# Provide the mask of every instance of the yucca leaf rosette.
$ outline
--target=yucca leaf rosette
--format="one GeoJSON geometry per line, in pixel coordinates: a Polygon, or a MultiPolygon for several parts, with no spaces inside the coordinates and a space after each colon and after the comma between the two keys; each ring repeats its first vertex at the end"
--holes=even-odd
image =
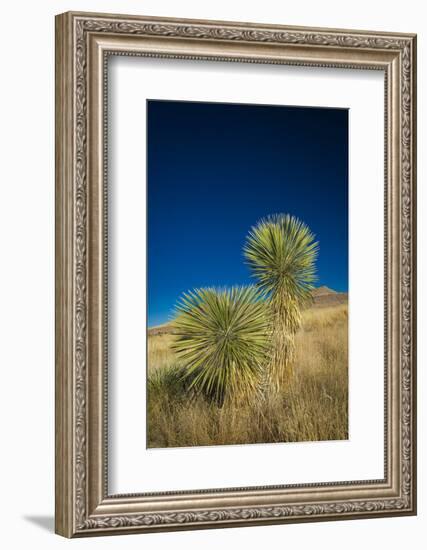
{"type": "Polygon", "coordinates": [[[260,374],[269,352],[269,327],[268,310],[262,292],[253,286],[240,286],[228,289],[206,288],[197,289],[184,294],[176,308],[176,317],[172,324],[176,339],[173,347],[180,361],[186,368],[187,376],[191,378],[191,388],[213,398],[219,403],[223,403],[226,397],[249,395],[259,381],[260,374]]]}

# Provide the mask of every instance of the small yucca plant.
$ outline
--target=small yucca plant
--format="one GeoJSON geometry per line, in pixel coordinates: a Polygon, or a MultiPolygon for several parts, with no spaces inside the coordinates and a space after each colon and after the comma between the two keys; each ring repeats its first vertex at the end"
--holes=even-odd
{"type": "Polygon", "coordinates": [[[176,340],[173,345],[181,364],[185,365],[187,374],[191,379],[190,387],[222,404],[226,398],[241,398],[249,395],[259,382],[259,377],[269,349],[269,334],[268,308],[259,290],[252,286],[227,289],[203,288],[189,292],[183,296],[177,306],[177,315],[173,323],[176,340]]]}
{"type": "Polygon", "coordinates": [[[244,254],[248,264],[257,280],[257,286],[268,295],[271,313],[271,359],[265,370],[263,385],[277,391],[289,372],[294,353],[294,337],[301,323],[301,307],[310,300],[315,278],[315,263],[318,251],[318,245],[312,232],[303,222],[290,215],[278,214],[261,219],[250,231],[244,247],[244,254]]]}
{"type": "Polygon", "coordinates": [[[187,394],[188,383],[184,378],[184,368],[180,365],[173,364],[161,367],[154,369],[150,372],[147,380],[148,388],[148,397],[153,398],[160,396],[168,398],[173,398],[174,401],[178,401],[187,394]]]}

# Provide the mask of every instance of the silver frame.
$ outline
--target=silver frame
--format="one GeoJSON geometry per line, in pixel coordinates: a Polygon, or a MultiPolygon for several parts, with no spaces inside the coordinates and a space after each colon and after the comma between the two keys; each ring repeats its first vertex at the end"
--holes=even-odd
{"type": "Polygon", "coordinates": [[[56,532],[67,537],[170,530],[416,514],[416,443],[415,404],[416,227],[415,210],[416,36],[408,34],[305,28],[68,12],[56,18],[56,396],[56,532]],[[385,71],[385,173],[386,202],[385,215],[386,344],[385,479],[356,482],[309,484],[125,495],[109,495],[107,486],[106,301],[106,203],[107,107],[106,60],[109,55],[131,55],[251,63],[295,64],[303,66],[361,68],[385,71]]]}

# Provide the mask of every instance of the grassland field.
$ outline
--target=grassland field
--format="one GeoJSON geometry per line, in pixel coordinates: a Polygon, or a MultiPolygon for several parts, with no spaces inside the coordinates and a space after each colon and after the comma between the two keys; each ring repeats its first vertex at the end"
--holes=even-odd
{"type": "Polygon", "coordinates": [[[182,378],[182,368],[171,347],[175,336],[166,328],[148,336],[148,439],[147,444],[149,448],[259,443],[334,440],[348,439],[348,304],[340,304],[332,307],[311,308],[303,312],[303,324],[296,338],[296,351],[292,378],[281,390],[278,396],[263,403],[256,399],[248,403],[225,403],[222,407],[199,396],[192,396],[182,378]]]}

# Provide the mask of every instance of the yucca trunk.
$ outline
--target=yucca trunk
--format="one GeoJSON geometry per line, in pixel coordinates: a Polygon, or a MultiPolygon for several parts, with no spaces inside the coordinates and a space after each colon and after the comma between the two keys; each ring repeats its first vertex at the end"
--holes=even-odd
{"type": "Polygon", "coordinates": [[[289,383],[293,373],[293,363],[295,352],[295,336],[301,324],[301,313],[300,306],[291,297],[287,297],[285,293],[273,296],[270,303],[272,323],[271,340],[272,344],[271,351],[271,357],[268,369],[270,373],[270,382],[269,387],[273,393],[277,393],[282,385],[289,383]]]}

